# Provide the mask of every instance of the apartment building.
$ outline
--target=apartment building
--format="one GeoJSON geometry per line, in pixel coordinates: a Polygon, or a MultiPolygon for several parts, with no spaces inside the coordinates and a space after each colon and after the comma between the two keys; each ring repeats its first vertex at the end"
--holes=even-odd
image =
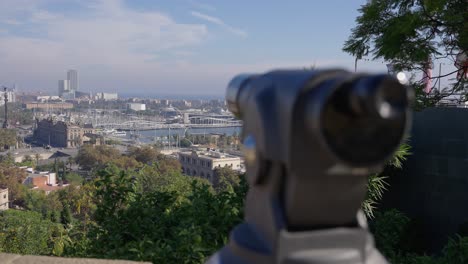
{"type": "Polygon", "coordinates": [[[204,151],[179,152],[179,160],[182,166],[182,172],[187,175],[192,176],[196,176],[207,179],[213,183],[215,175],[215,168],[228,167],[234,170],[239,171],[242,169],[241,164],[241,158],[236,156],[230,155],[212,150],[208,149],[204,151]]]}

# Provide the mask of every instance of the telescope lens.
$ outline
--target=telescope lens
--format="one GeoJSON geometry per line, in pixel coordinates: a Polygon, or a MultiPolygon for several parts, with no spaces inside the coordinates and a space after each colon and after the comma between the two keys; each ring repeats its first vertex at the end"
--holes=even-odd
{"type": "Polygon", "coordinates": [[[239,96],[243,87],[246,83],[253,75],[251,74],[240,74],[233,78],[228,85],[228,87],[226,93],[226,98],[228,109],[237,117],[241,117],[241,110],[239,102],[239,96]]]}
{"type": "Polygon", "coordinates": [[[372,76],[362,76],[338,87],[325,105],[321,118],[322,132],[329,147],[341,160],[353,166],[367,166],[377,164],[392,154],[395,149],[399,144],[404,133],[407,121],[408,94],[407,89],[396,80],[386,75],[376,75],[372,76]]]}

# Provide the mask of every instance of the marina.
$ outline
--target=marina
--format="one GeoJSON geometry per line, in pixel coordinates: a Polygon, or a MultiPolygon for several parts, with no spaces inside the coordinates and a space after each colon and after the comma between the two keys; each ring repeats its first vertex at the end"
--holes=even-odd
{"type": "Polygon", "coordinates": [[[135,131],[137,130],[129,131],[117,131],[112,133],[104,134],[107,138],[126,141],[127,142],[140,143],[145,144],[161,142],[162,143],[167,143],[174,140],[176,137],[176,141],[184,138],[186,134],[193,135],[204,136],[208,136],[213,134],[231,136],[236,135],[240,135],[242,131],[242,127],[215,127],[217,128],[209,127],[203,128],[181,128],[161,129],[147,130],[135,131]]]}

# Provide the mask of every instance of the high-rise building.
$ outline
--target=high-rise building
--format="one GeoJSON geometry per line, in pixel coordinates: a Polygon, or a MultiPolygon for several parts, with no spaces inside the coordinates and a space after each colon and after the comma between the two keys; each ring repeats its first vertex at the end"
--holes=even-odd
{"type": "Polygon", "coordinates": [[[62,97],[65,93],[69,93],[70,91],[70,84],[69,80],[59,80],[58,83],[58,92],[60,97],[62,97]]]}
{"type": "Polygon", "coordinates": [[[70,89],[72,92],[76,92],[79,89],[78,74],[76,70],[68,70],[67,74],[67,78],[69,82],[70,88],[70,89]]]}

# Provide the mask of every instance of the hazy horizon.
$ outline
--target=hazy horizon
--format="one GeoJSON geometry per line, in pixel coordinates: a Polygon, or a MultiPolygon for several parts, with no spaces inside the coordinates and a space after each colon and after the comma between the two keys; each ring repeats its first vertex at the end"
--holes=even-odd
{"type": "MultiPolygon", "coordinates": [[[[41,91],[57,95],[58,80],[65,79],[67,69],[77,69],[79,78],[79,92],[116,92],[120,94],[157,94],[215,96],[223,96],[227,84],[234,75],[245,72],[264,72],[276,68],[327,67],[340,67],[353,70],[355,59],[340,50],[355,23],[356,11],[367,0],[296,1],[292,3],[263,1],[249,2],[245,1],[227,2],[192,0],[158,1],[145,0],[135,1],[113,0],[68,1],[56,0],[5,0],[0,2],[0,85],[11,86],[16,83],[21,91],[41,91]]],[[[386,68],[383,62],[360,61],[357,67],[361,70],[386,72],[386,68]]]]}

